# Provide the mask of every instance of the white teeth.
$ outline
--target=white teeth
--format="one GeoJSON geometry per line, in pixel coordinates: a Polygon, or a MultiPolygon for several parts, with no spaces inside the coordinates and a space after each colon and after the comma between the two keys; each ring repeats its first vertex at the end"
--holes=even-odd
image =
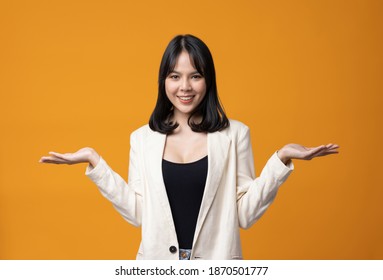
{"type": "Polygon", "coordinates": [[[182,100],[186,100],[185,101],[192,99],[192,97],[178,97],[182,100]]]}

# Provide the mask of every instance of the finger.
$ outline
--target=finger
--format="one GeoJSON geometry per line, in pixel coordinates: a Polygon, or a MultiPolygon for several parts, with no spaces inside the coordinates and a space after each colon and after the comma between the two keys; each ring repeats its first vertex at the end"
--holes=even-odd
{"type": "Polygon", "coordinates": [[[48,153],[57,157],[59,157],[63,156],[63,154],[51,151],[48,153]]]}
{"type": "Polygon", "coordinates": [[[43,156],[45,157],[41,157],[40,161],[43,162],[50,161],[56,159],[60,159],[52,156],[43,156]]]}
{"type": "Polygon", "coordinates": [[[315,157],[321,156],[325,155],[329,153],[338,153],[337,149],[340,147],[336,144],[329,143],[331,144],[324,145],[318,146],[320,147],[313,148],[312,152],[310,153],[311,159],[315,157]]]}
{"type": "Polygon", "coordinates": [[[325,147],[326,146],[322,145],[321,146],[310,148],[309,156],[315,155],[317,153],[323,150],[325,147]]]}
{"type": "Polygon", "coordinates": [[[39,162],[43,163],[47,163],[60,164],[67,164],[67,162],[63,160],[57,159],[43,159],[45,160],[39,162]]]}
{"type": "Polygon", "coordinates": [[[315,148],[323,147],[327,149],[338,148],[339,148],[339,145],[331,143],[329,143],[329,144],[317,146],[318,147],[310,147],[310,149],[317,149],[315,148]]]}
{"type": "Polygon", "coordinates": [[[337,145],[336,147],[332,147],[327,149],[324,150],[326,151],[338,151],[338,147],[339,148],[337,145]]]}
{"type": "Polygon", "coordinates": [[[44,163],[67,163],[67,161],[63,159],[53,156],[45,156],[47,157],[42,157],[39,162],[44,163]]]}
{"type": "Polygon", "coordinates": [[[55,155],[50,155],[52,156],[44,156],[40,158],[42,159],[62,159],[62,158],[55,155]]]}
{"type": "Polygon", "coordinates": [[[329,155],[333,154],[337,154],[340,152],[336,151],[322,151],[322,152],[315,155],[315,157],[320,157],[329,155]]]}
{"type": "Polygon", "coordinates": [[[325,146],[324,145],[321,149],[317,149],[314,153],[311,154],[309,159],[310,159],[323,155],[327,152],[328,152],[328,148],[327,150],[325,146]]]}
{"type": "Polygon", "coordinates": [[[43,162],[47,160],[49,160],[53,157],[48,156],[44,156],[40,158],[40,162],[43,162]]]}
{"type": "Polygon", "coordinates": [[[327,143],[326,148],[329,149],[339,148],[339,145],[335,144],[328,144],[327,143]]]}
{"type": "Polygon", "coordinates": [[[55,152],[50,152],[48,153],[58,158],[65,159],[63,160],[68,160],[67,156],[70,154],[63,154],[55,152]]]}

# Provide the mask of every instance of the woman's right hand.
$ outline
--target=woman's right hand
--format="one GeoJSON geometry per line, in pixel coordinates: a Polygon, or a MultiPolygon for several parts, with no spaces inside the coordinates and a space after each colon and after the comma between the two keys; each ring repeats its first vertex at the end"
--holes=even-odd
{"type": "Polygon", "coordinates": [[[97,152],[94,149],[87,147],[79,150],[73,153],[67,153],[63,154],[55,152],[49,152],[50,156],[44,156],[38,161],[41,163],[65,164],[90,163],[91,167],[95,167],[99,161],[100,157],[97,152]]]}

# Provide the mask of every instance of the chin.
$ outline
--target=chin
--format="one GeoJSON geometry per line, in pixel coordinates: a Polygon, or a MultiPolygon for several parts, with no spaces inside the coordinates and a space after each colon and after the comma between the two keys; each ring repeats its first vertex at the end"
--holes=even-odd
{"type": "Polygon", "coordinates": [[[176,114],[189,115],[194,111],[195,107],[191,108],[186,108],[188,109],[179,108],[175,108],[175,112],[176,114]]]}

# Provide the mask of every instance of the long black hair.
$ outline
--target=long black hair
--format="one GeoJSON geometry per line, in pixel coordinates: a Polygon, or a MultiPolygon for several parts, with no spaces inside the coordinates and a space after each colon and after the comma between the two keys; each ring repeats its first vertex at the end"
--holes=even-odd
{"type": "Polygon", "coordinates": [[[187,51],[196,70],[205,78],[206,86],[206,94],[201,102],[190,115],[188,119],[188,124],[194,132],[212,132],[219,131],[229,126],[229,121],[219,100],[217,90],[215,70],[213,59],[209,49],[203,41],[192,35],[186,35],[179,35],[173,38],[168,45],[163,55],[160,65],[158,83],[158,96],[155,108],[150,117],[149,125],[152,130],[165,134],[170,134],[178,127],[178,123],[174,123],[169,121],[173,113],[173,106],[166,94],[165,85],[165,81],[168,76],[174,69],[178,58],[183,50],[187,51]],[[192,115],[198,115],[202,117],[202,121],[198,124],[191,121],[192,115]]]}

